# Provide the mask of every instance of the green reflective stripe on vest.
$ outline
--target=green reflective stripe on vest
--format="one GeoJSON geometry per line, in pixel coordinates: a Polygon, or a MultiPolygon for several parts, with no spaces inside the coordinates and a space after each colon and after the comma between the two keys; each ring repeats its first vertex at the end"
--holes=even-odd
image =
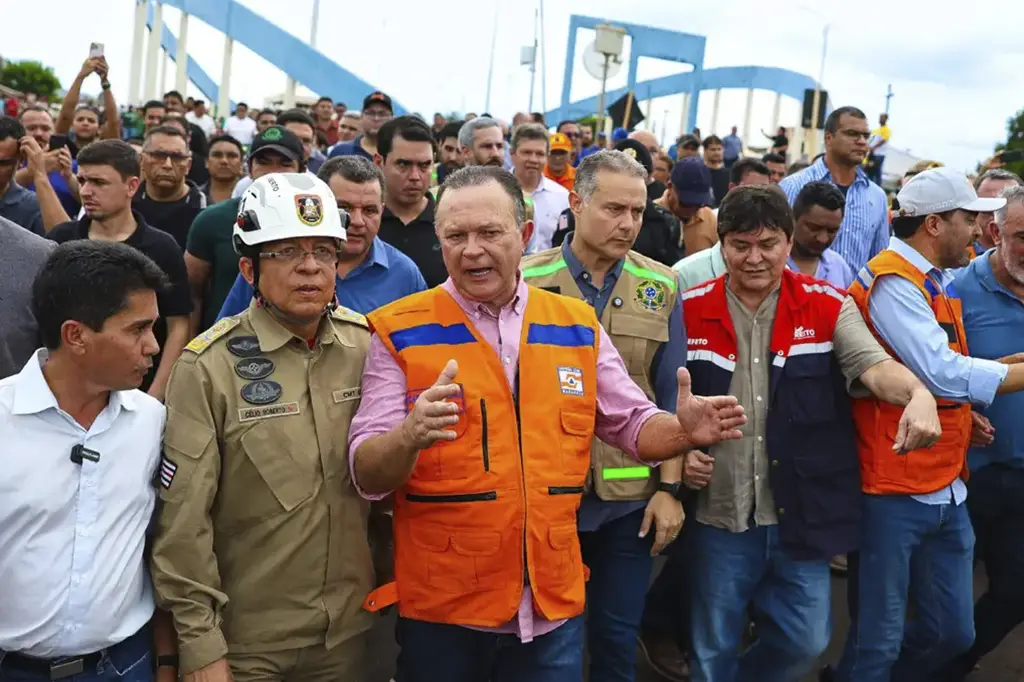
{"type": "Polygon", "coordinates": [[[602,478],[605,480],[630,480],[649,479],[651,468],[646,466],[638,466],[636,467],[612,468],[606,468],[602,470],[602,478]]]}
{"type": "Polygon", "coordinates": [[[522,276],[527,278],[547,276],[555,273],[562,269],[567,268],[567,264],[562,257],[558,261],[545,265],[526,268],[522,272],[522,276]]]}
{"type": "Polygon", "coordinates": [[[677,283],[675,279],[651,270],[633,265],[627,261],[623,265],[623,270],[638,278],[655,280],[668,286],[671,292],[676,292],[677,283]]]}

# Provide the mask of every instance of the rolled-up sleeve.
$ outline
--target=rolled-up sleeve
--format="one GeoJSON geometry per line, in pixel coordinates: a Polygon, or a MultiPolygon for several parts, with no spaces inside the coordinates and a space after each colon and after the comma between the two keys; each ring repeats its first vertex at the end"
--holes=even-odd
{"type": "Polygon", "coordinates": [[[873,286],[869,301],[869,310],[873,326],[902,362],[939,398],[988,406],[994,398],[998,388],[1008,372],[1008,366],[998,362],[961,355],[949,348],[947,334],[939,325],[926,299],[912,282],[896,276],[882,276],[873,286]]]}
{"type": "Polygon", "coordinates": [[[602,326],[600,332],[597,365],[597,411],[595,427],[595,435],[603,441],[620,449],[638,460],[637,443],[640,431],[646,421],[662,411],[648,399],[642,390],[630,377],[621,357],[602,326]]]}
{"type": "Polygon", "coordinates": [[[377,334],[373,334],[364,366],[361,384],[361,403],[351,423],[349,434],[349,464],[351,476],[356,489],[363,498],[372,501],[382,499],[389,494],[371,495],[361,489],[356,476],[354,455],[358,447],[369,438],[387,433],[400,424],[406,415],[406,376],[377,334]]]}

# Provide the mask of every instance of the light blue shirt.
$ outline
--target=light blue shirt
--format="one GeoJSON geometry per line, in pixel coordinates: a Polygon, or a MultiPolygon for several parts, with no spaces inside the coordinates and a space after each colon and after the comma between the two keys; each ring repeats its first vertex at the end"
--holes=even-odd
{"type": "MultiPolygon", "coordinates": [[[[845,259],[853,272],[858,272],[869,260],[887,247],[890,235],[887,198],[883,189],[869,180],[863,170],[858,167],[855,180],[846,193],[846,207],[840,229],[831,248],[845,259]]],[[[825,181],[835,183],[822,158],[806,169],[783,179],[778,186],[786,193],[789,204],[793,205],[800,191],[811,181],[825,181]]]]}
{"type": "Polygon", "coordinates": [[[154,599],[144,555],[145,539],[157,499],[153,480],[160,458],[165,409],[160,402],[137,390],[111,392],[108,404],[87,430],[60,408],[41,371],[48,353],[40,348],[19,373],[0,381],[0,433],[4,442],[0,457],[0,593],[0,649],[43,659],[85,654],[105,649],[128,638],[145,625],[154,613],[154,599]],[[99,461],[71,462],[70,453],[77,444],[99,453],[99,461]]]}
{"type": "MultiPolygon", "coordinates": [[[[725,274],[727,269],[722,252],[721,241],[711,247],[685,257],[672,266],[677,274],[682,290],[694,287],[725,274]]],[[[844,289],[848,288],[854,279],[852,271],[842,257],[830,248],[823,252],[814,276],[844,289]]],[[[791,257],[787,260],[787,267],[792,270],[798,270],[791,257]]]]}
{"type": "MultiPolygon", "coordinates": [[[[847,289],[852,284],[854,277],[853,273],[846,261],[836,252],[828,247],[822,254],[818,262],[814,277],[828,282],[843,289],[847,289]]],[[[787,268],[798,272],[798,268],[791,255],[787,262],[787,268]]]]}
{"type": "MultiPolygon", "coordinates": [[[[1008,372],[1008,366],[994,361],[964,356],[949,349],[947,333],[939,326],[930,304],[915,284],[900,276],[884,276],[875,282],[869,300],[869,310],[872,323],[878,333],[899,358],[926,386],[938,398],[988,406],[995,397],[996,391],[1008,372]]],[[[936,268],[918,251],[898,238],[892,237],[888,248],[900,255],[928,277],[934,287],[956,298],[953,273],[936,268]]],[[[928,495],[914,495],[915,499],[930,504],[949,503],[951,493],[956,505],[966,500],[967,489],[963,482],[958,478],[951,486],[928,495]]],[[[863,285],[870,285],[872,275],[865,267],[857,276],[863,285]]]]}
{"type": "Polygon", "coordinates": [[[742,153],[743,144],[741,139],[738,135],[730,134],[722,139],[723,143],[723,158],[726,160],[737,160],[742,153]]]}

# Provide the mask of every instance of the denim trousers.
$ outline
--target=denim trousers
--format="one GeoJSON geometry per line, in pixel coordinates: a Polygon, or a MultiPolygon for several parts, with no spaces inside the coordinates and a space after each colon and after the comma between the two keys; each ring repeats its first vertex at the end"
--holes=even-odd
{"type": "Polygon", "coordinates": [[[965,504],[929,505],[905,495],[864,495],[862,501],[864,515],[858,565],[848,578],[856,583],[858,605],[836,676],[840,682],[932,682],[944,664],[970,647],[974,638],[972,590],[974,536],[965,504]],[[907,621],[908,604],[912,604],[913,619],[907,621]]]}
{"type": "Polygon", "coordinates": [[[810,671],[828,644],[830,635],[830,574],[828,560],[796,560],[787,555],[781,546],[777,526],[756,527],[737,533],[697,523],[691,536],[692,626],[693,656],[691,663],[691,682],[794,682],[810,671]],[[758,636],[746,650],[741,650],[752,608],[758,636]]]}
{"type": "MultiPolygon", "coordinates": [[[[151,651],[152,644],[151,629],[147,626],[127,639],[104,652],[96,666],[69,677],[61,678],[61,682],[151,682],[154,678],[154,663],[151,651]]],[[[24,671],[12,667],[9,663],[5,664],[4,659],[8,655],[0,650],[0,682],[43,682],[51,679],[49,674],[24,671]]]]}

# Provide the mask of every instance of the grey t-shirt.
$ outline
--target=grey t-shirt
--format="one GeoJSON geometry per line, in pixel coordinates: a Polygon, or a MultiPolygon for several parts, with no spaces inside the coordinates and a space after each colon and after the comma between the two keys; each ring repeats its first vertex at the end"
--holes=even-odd
{"type": "Polygon", "coordinates": [[[57,245],[0,216],[0,380],[19,372],[40,344],[37,324],[31,310],[31,291],[34,277],[57,245]]]}

